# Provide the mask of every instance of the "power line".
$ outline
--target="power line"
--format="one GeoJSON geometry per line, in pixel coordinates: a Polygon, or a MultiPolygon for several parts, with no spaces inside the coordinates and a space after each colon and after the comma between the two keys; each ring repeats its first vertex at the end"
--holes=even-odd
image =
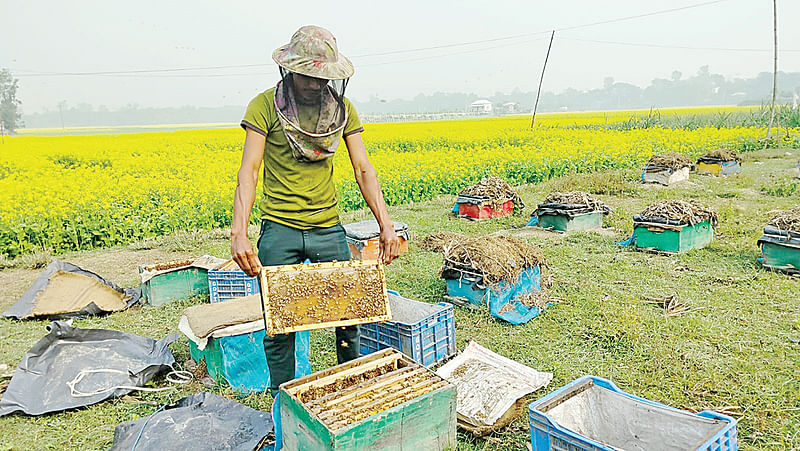
{"type": "Polygon", "coordinates": [[[508,40],[539,35],[545,35],[551,31],[544,31],[542,32],[538,32],[515,35],[482,40],[464,42],[449,44],[411,49],[400,50],[358,55],[354,55],[353,58],[359,58],[391,55],[405,53],[409,53],[432,50],[462,46],[493,42],[504,40],[508,40]]]}
{"type": "Polygon", "coordinates": [[[700,3],[662,10],[645,13],[619,18],[611,19],[590,23],[568,27],[554,29],[556,31],[565,31],[612,23],[659,15],[690,9],[726,2],[731,0],[713,0],[700,3]]]}
{"type": "MultiPolygon", "coordinates": [[[[712,0],[680,7],[672,8],[588,23],[567,27],[557,28],[534,32],[493,38],[409,49],[405,49],[372,53],[357,55],[352,58],[362,58],[410,53],[457,47],[515,39],[540,35],[545,35],[553,30],[558,31],[572,30],[660,15],[727,2],[732,0],[712,0]]],[[[31,73],[18,75],[22,77],[59,76],[84,76],[109,75],[148,74],[220,69],[261,67],[272,66],[271,62],[270,63],[250,64],[219,66],[191,67],[113,71],[77,72],[59,72],[25,71],[31,73]]],[[[371,65],[381,65],[385,63],[363,64],[362,68],[371,65]]],[[[386,62],[386,64],[393,64],[396,62],[386,62]]],[[[404,62],[417,60],[410,59],[404,62]]],[[[213,76],[226,76],[221,74],[213,76]]],[[[464,52],[455,54],[469,53],[464,52]]]]}
{"type": "MultiPolygon", "coordinates": [[[[716,51],[747,52],[772,52],[772,49],[746,48],[712,47],[698,47],[674,45],[657,44],[649,43],[642,43],[615,41],[598,40],[590,39],[563,37],[563,36],[559,38],[563,40],[573,41],[616,45],[642,47],[670,49],[691,50],[716,51]]],[[[798,49],[781,49],[782,52],[800,52],[798,49]]]]}

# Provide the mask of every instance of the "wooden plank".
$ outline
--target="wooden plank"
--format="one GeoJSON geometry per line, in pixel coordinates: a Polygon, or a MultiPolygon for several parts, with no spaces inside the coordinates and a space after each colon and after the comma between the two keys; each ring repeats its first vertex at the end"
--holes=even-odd
{"type": "Polygon", "coordinates": [[[286,391],[294,395],[300,392],[315,388],[321,387],[352,375],[357,375],[381,366],[390,365],[395,365],[401,359],[400,355],[395,354],[386,356],[374,361],[364,363],[360,365],[338,371],[315,380],[310,381],[299,386],[292,387],[286,391]]]}
{"type": "Polygon", "coordinates": [[[280,409],[280,414],[282,430],[283,448],[288,451],[311,450],[333,450],[333,437],[329,430],[312,413],[305,409],[296,398],[289,396],[284,392],[279,395],[280,409]]]}
{"type": "MultiPolygon", "coordinates": [[[[281,385],[281,416],[284,433],[284,447],[288,450],[312,449],[339,450],[405,449],[410,450],[424,449],[438,450],[453,449],[456,444],[456,397],[455,386],[437,376],[429,370],[417,364],[398,351],[387,349],[297,380],[281,385]],[[344,372],[359,369],[368,371],[365,366],[381,361],[392,355],[398,355],[397,363],[403,374],[421,377],[429,372],[431,378],[412,385],[411,391],[404,387],[394,397],[402,400],[399,404],[333,431],[312,411],[298,400],[293,392],[309,387],[311,383],[327,380],[339,380],[330,376],[346,377],[344,372]],[[431,388],[430,392],[419,394],[420,387],[431,388]],[[403,395],[409,396],[408,400],[402,399],[403,395]]],[[[402,383],[405,378],[395,379],[396,373],[375,378],[376,383],[394,380],[395,384],[402,383]]],[[[387,400],[387,396],[380,396],[365,405],[376,410],[387,400]]],[[[373,384],[362,389],[372,392],[373,384]]],[[[381,389],[393,385],[388,383],[376,388],[381,389]]],[[[342,390],[340,395],[354,392],[342,390]]]]}
{"type": "Polygon", "coordinates": [[[320,323],[302,325],[278,329],[279,328],[271,328],[273,332],[273,335],[310,330],[314,330],[327,328],[344,327],[379,322],[384,322],[389,321],[392,319],[391,315],[387,314],[378,316],[348,320],[333,321],[320,323]]]}
{"type": "Polygon", "coordinates": [[[429,392],[450,385],[445,381],[440,381],[422,380],[409,387],[404,390],[396,392],[388,397],[379,397],[363,404],[351,406],[353,410],[347,413],[357,418],[356,421],[343,417],[344,411],[325,421],[329,430],[336,431],[350,424],[355,423],[375,414],[387,409],[382,409],[381,406],[394,403],[400,405],[419,397],[429,392]]]}
{"type": "Polygon", "coordinates": [[[390,355],[396,355],[407,365],[414,362],[399,351],[391,348],[388,348],[335,366],[300,378],[289,381],[281,385],[280,388],[289,391],[293,388],[303,385],[331,374],[337,373],[342,370],[363,365],[366,362],[374,361],[390,355]]]}
{"type": "Polygon", "coordinates": [[[441,381],[433,378],[428,374],[421,374],[416,374],[410,377],[400,378],[405,384],[400,384],[395,381],[395,385],[386,387],[383,391],[379,393],[372,389],[355,393],[347,399],[340,402],[317,407],[316,412],[318,412],[318,417],[327,422],[329,418],[333,418],[346,413],[358,409],[374,400],[374,396],[378,396],[386,403],[390,402],[403,391],[407,391],[411,390],[408,384],[412,387],[421,382],[427,382],[428,386],[441,381]],[[317,411],[322,407],[327,410],[320,412],[317,411]]]}
{"type": "Polygon", "coordinates": [[[378,260],[347,260],[349,261],[337,262],[324,262],[304,264],[283,265],[273,266],[266,266],[262,267],[262,272],[268,274],[272,273],[287,272],[303,271],[310,268],[319,269],[346,268],[347,267],[369,267],[381,264],[378,260]]]}
{"type": "Polygon", "coordinates": [[[454,385],[449,384],[405,403],[371,416],[357,423],[339,430],[332,434],[334,441],[333,450],[367,450],[384,449],[407,450],[437,450],[456,449],[456,394],[454,385]]]}
{"type": "Polygon", "coordinates": [[[338,404],[358,395],[364,389],[375,390],[384,386],[426,370],[421,367],[417,368],[409,366],[401,368],[395,371],[361,383],[350,387],[340,392],[330,394],[312,401],[305,404],[306,407],[313,410],[321,406],[328,407],[338,404]]]}
{"type": "Polygon", "coordinates": [[[359,261],[352,260],[345,262],[329,262],[309,264],[264,267],[259,275],[265,307],[266,333],[272,336],[278,334],[332,327],[344,327],[367,323],[389,321],[391,317],[383,265],[374,260],[359,261]],[[348,288],[341,282],[351,276],[347,272],[352,273],[352,287],[348,288]],[[276,282],[275,278],[282,274],[283,280],[279,280],[280,286],[273,286],[276,282]],[[322,289],[322,283],[333,284],[333,288],[322,289]],[[274,301],[285,305],[277,311],[274,301]],[[362,278],[365,274],[370,282],[364,284],[362,278]],[[315,279],[321,283],[314,284],[315,279]]]}

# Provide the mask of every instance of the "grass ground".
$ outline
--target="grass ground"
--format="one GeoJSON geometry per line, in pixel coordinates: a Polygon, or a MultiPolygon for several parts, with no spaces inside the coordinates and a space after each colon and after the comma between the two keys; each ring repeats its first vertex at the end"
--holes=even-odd
{"type": "MultiPolygon", "coordinates": [[[[690,181],[674,187],[642,186],[634,171],[618,171],[558,178],[543,184],[519,187],[527,207],[524,215],[478,223],[450,218],[453,197],[390,208],[393,219],[408,223],[419,238],[441,229],[474,235],[501,232],[541,245],[555,281],[551,294],[561,301],[527,324],[515,327],[491,318],[487,313],[456,308],[457,340],[460,350],[471,340],[536,369],[555,373],[551,386],[533,395],[534,399],[582,375],[593,374],[612,379],[626,391],[683,409],[724,411],[738,417],[741,449],[800,449],[800,279],[760,268],[756,243],[771,210],[799,205],[800,183],[791,179],[798,151],[773,150],[746,154],[742,174],[726,179],[693,176],[690,181]],[[621,249],[614,242],[630,235],[633,215],[655,200],[694,199],[712,206],[721,215],[715,241],[705,249],[668,257],[621,249]],[[615,209],[604,223],[614,233],[561,235],[533,232],[523,227],[533,206],[552,190],[593,191],[615,209]],[[659,307],[643,302],[645,298],[674,296],[691,307],[689,314],[667,318],[659,307]]],[[[195,381],[171,392],[135,394],[78,410],[39,417],[12,416],[0,418],[1,449],[98,449],[110,447],[114,425],[152,413],[159,405],[207,389],[195,381]]],[[[225,231],[181,233],[118,248],[70,254],[62,257],[125,286],[137,285],[137,265],[205,253],[224,256],[230,251],[225,231]]],[[[419,249],[412,240],[410,251],[386,269],[389,286],[412,298],[438,303],[446,291],[437,275],[442,256],[419,249]]],[[[75,325],[84,328],[110,328],[157,338],[175,331],[181,310],[205,299],[192,299],[159,308],[142,307],[104,317],[75,320],[75,325]]],[[[17,322],[4,319],[0,321],[0,363],[15,367],[27,350],[45,334],[46,321],[17,322]]],[[[0,310],[6,310],[24,291],[51,257],[41,254],[21,259],[14,267],[0,270],[0,310]]],[[[524,449],[529,439],[526,417],[520,418],[509,427],[486,438],[474,438],[460,433],[458,449],[524,449]]],[[[331,332],[321,331],[312,333],[312,367],[316,371],[336,363],[331,332]]],[[[258,394],[240,397],[222,385],[210,390],[257,408],[269,409],[270,397],[258,394]]],[[[184,337],[171,347],[179,363],[188,360],[188,343],[184,337]]],[[[365,210],[343,215],[344,222],[369,218],[365,210]]]]}

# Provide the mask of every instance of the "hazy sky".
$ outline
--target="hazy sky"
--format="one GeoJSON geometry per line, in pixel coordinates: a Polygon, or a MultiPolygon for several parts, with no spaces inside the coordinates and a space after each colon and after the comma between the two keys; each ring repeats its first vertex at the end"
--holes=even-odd
{"type": "MultiPolygon", "coordinates": [[[[550,33],[533,34],[557,28],[543,89],[557,92],[568,87],[587,89],[601,86],[606,76],[643,86],[656,77],[668,78],[675,69],[689,76],[706,63],[712,72],[732,77],[749,77],[772,68],[772,2],[768,0],[728,0],[680,11],[585,27],[577,26],[708,2],[701,0],[687,0],[431,1],[267,1],[139,0],[134,2],[104,1],[46,1],[0,0],[0,67],[9,67],[21,79],[19,96],[27,113],[56,108],[59,101],[117,107],[134,102],[142,106],[195,106],[245,105],[250,98],[277,82],[277,69],[270,57],[272,50],[288,41],[295,30],[305,24],[318,24],[331,30],[338,39],[340,51],[352,59],[356,69],[347,92],[350,98],[366,100],[372,94],[384,99],[409,98],[421,92],[456,91],[486,95],[515,89],[535,90],[550,33]],[[95,75],[30,76],[36,73],[114,72],[245,65],[253,66],[177,71],[95,75]],[[436,49],[377,55],[373,54],[440,46],[436,49]],[[655,47],[615,44],[609,42],[647,44],[655,47]],[[703,49],[665,48],[659,46],[693,47],[703,49]],[[484,40],[477,44],[451,45],[484,40]],[[735,48],[755,51],[721,50],[735,48]]],[[[800,0],[779,0],[779,27],[780,71],[800,71],[800,0]]]]}

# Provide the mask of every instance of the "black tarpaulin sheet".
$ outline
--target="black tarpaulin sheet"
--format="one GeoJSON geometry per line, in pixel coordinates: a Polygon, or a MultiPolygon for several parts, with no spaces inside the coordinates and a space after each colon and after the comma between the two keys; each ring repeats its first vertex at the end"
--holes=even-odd
{"type": "Polygon", "coordinates": [[[250,451],[256,448],[261,440],[273,429],[272,413],[255,410],[241,404],[210,393],[205,392],[188,396],[147,417],[120,424],[115,429],[112,450],[150,450],[157,451],[210,450],[235,450],[250,451]]]}
{"type": "Polygon", "coordinates": [[[598,208],[584,204],[571,204],[549,203],[540,203],[532,215],[538,217],[545,215],[563,215],[572,218],[579,215],[589,213],[599,212],[607,216],[611,211],[609,207],[605,206],[598,208]]]}
{"type": "Polygon", "coordinates": [[[109,398],[126,394],[133,390],[124,388],[108,389],[119,386],[142,386],[162,371],[169,369],[176,362],[168,346],[177,339],[177,334],[171,334],[159,341],[137,335],[111,330],[74,328],[63,322],[55,321],[48,326],[49,333],[33,346],[25,355],[16,370],[5,393],[0,400],[0,416],[18,412],[30,415],[39,415],[94,404],[109,398]],[[84,376],[75,386],[75,394],[67,384],[76,380],[83,372],[84,376]],[[90,396],[74,396],[97,391],[104,391],[90,396]]]}
{"type": "MultiPolygon", "coordinates": [[[[70,263],[54,259],[42,272],[27,291],[23,294],[17,302],[1,315],[18,319],[37,317],[41,318],[60,319],[72,317],[81,317],[89,315],[95,315],[108,312],[92,302],[71,309],[66,307],[67,311],[59,310],[58,314],[40,314],[35,311],[37,296],[47,288],[52,277],[59,272],[81,275],[91,278],[123,295],[124,303],[122,310],[126,309],[137,303],[141,296],[141,290],[137,288],[130,288],[122,289],[113,283],[94,273],[83,269],[70,263]]],[[[74,299],[80,297],[86,293],[76,292],[72,293],[63,293],[64,306],[75,306],[74,299]]]]}

